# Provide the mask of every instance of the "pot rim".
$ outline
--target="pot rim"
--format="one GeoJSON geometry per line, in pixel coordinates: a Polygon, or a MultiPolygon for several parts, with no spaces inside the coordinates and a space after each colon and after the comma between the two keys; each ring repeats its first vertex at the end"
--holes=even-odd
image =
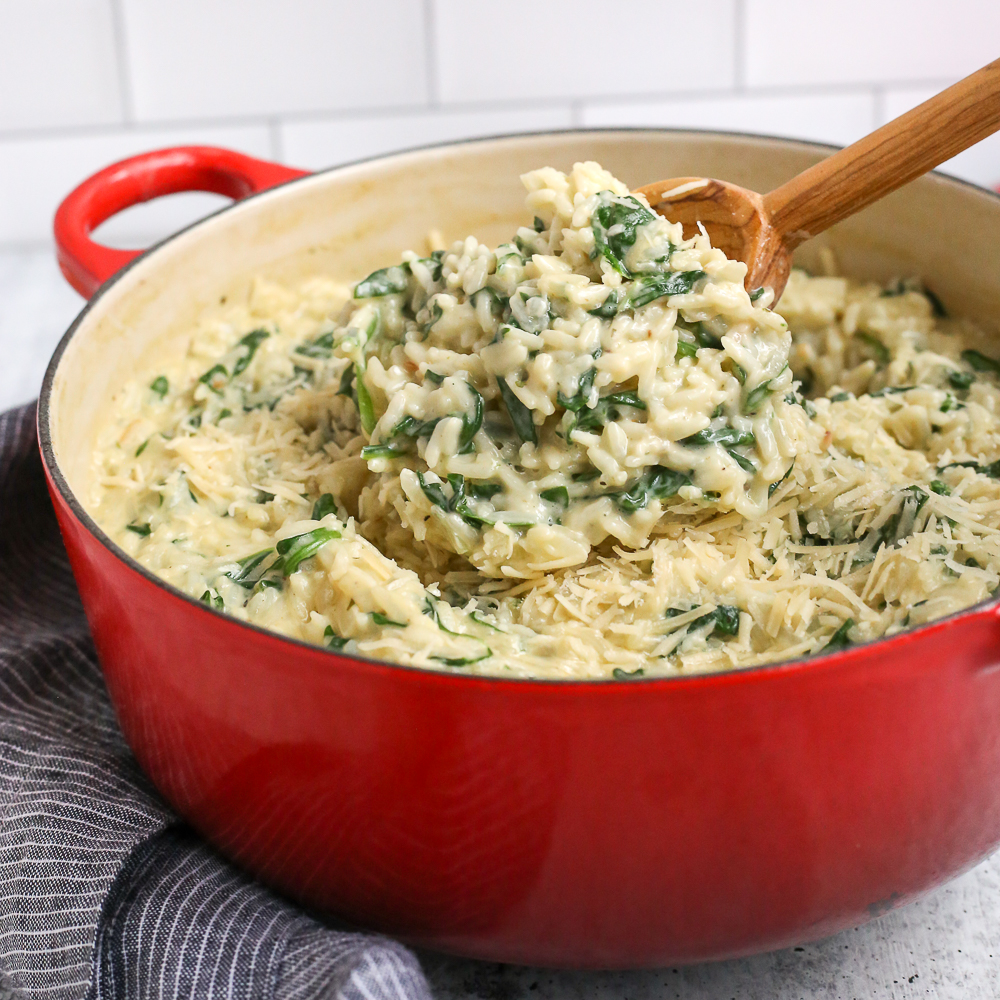
{"type": "MultiPolygon", "coordinates": [[[[154,243],[102,283],[86,303],[61,338],[47,366],[37,402],[36,423],[39,447],[50,480],[79,523],[115,558],[170,595],[232,625],[310,652],[325,654],[361,665],[398,670],[474,686],[527,685],[578,689],[612,685],[621,688],[645,685],[709,684],[751,682],[821,666],[835,668],[857,660],[877,644],[903,646],[926,633],[1000,610],[1000,593],[943,618],[833,652],[820,651],[808,656],[719,671],[670,676],[564,679],[461,674],[438,668],[421,667],[331,650],[232,616],[208,605],[151,572],[117,545],[102,529],[84,507],[67,482],[55,456],[50,423],[50,404],[55,376],[69,343],[105,294],[132,269],[170,242],[230,211],[280,189],[362,165],[433,150],[510,140],[592,134],[620,134],[687,135],[741,139],[762,139],[794,147],[833,152],[844,147],[833,144],[750,132],[672,127],[625,126],[553,129],[491,135],[431,143],[366,157],[322,169],[293,178],[225,205],[154,243]]],[[[1000,200],[1000,192],[934,170],[928,173],[939,180],[1000,200]]]]}

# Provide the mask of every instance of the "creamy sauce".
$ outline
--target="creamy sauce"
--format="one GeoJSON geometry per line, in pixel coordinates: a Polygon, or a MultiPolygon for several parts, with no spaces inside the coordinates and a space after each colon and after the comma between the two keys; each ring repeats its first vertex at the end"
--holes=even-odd
{"type": "Polygon", "coordinates": [[[647,676],[745,666],[882,635],[980,601],[1000,583],[1000,493],[991,466],[1000,452],[997,363],[968,349],[978,332],[933,316],[935,301],[918,286],[888,289],[794,272],[778,312],[769,309],[770,293],[744,291],[745,267],[661,217],[598,165],[587,163],[565,175],[547,167],[524,176],[530,225],[496,249],[469,238],[423,256],[415,253],[347,288],[318,276],[290,289],[258,280],[244,303],[190,331],[185,352],[123,387],[97,448],[93,507],[100,523],[123,548],[163,578],[221,611],[335,649],[438,669],[564,678],[647,676]]]}

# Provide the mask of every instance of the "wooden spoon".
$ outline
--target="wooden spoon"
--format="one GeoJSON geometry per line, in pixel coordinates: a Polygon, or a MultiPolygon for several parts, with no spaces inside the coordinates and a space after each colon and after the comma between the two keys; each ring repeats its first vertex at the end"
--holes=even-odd
{"type": "Polygon", "coordinates": [[[791,252],[799,245],[959,153],[1000,128],[1000,58],[850,146],[829,157],[765,195],[719,180],[690,177],[669,179],[639,188],[654,210],[670,220],[683,223],[685,239],[695,235],[700,221],[715,247],[748,265],[746,290],[770,286],[777,301],[785,287],[791,265],[791,252]]]}

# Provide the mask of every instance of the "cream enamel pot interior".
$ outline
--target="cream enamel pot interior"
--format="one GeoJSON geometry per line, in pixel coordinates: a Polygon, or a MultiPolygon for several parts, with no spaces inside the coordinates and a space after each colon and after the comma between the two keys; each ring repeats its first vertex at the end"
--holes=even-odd
{"type": "MultiPolygon", "coordinates": [[[[994,601],[888,640],[813,659],[719,675],[675,679],[563,683],[478,678],[371,662],[294,642],[225,616],[159,582],[111,543],[87,513],[91,451],[103,406],[152,352],[226,297],[244,295],[253,274],[288,280],[316,272],[353,280],[423,244],[428,229],[498,243],[524,220],[518,174],[546,164],[566,170],[577,160],[596,159],[634,188],[661,177],[704,175],[767,191],[829,153],[826,147],[751,136],[645,130],[552,133],[446,145],[373,160],[303,177],[233,205],[159,245],[102,285],[63,340],[47,372],[39,409],[40,439],[54,503],[112,697],[127,739],[145,770],[168,800],[218,847],[274,886],[309,905],[420,944],[480,958],[564,966],[623,967],[721,958],[789,945],[853,925],[936,886],[989,854],[1000,841],[1000,621],[994,601]]],[[[825,234],[847,273],[877,278],[922,274],[947,305],[996,331],[1000,308],[1000,197],[956,181],[929,175],[825,234]]],[[[60,262],[80,288],[129,256],[89,261],[85,228],[64,210],[60,262]]],[[[290,174],[277,166],[265,181],[239,183],[224,167],[201,164],[203,173],[149,184],[134,200],[190,186],[242,195],[290,174]]],[[[105,196],[104,215],[123,206],[106,192],[141,166],[141,156],[91,179],[88,197],[105,196]]]]}

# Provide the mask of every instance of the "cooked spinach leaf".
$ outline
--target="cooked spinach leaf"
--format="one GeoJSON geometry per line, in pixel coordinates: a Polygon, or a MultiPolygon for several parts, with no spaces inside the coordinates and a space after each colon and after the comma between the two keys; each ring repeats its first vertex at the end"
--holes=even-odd
{"type": "Polygon", "coordinates": [[[422,437],[430,437],[439,422],[444,418],[438,417],[427,420],[421,420],[411,415],[406,415],[390,430],[389,441],[401,437],[415,439],[422,437]]]}
{"type": "Polygon", "coordinates": [[[404,449],[389,444],[365,445],[361,450],[361,456],[365,461],[380,458],[393,459],[399,457],[405,453],[404,449]]]}
{"type": "Polygon", "coordinates": [[[773,390],[770,389],[770,384],[772,380],[769,379],[757,386],[747,394],[743,408],[744,414],[754,414],[761,407],[773,390]]]}
{"type": "Polygon", "coordinates": [[[169,390],[169,382],[165,376],[159,375],[161,376],[156,377],[150,385],[150,389],[162,399],[163,399],[169,390]]]}
{"type": "MultiPolygon", "coordinates": [[[[689,624],[695,626],[702,626],[711,622],[712,627],[707,634],[711,636],[718,634],[729,635],[737,635],[739,631],[740,617],[740,610],[737,606],[719,605],[712,611],[695,619],[689,624]]],[[[672,618],[687,613],[688,609],[670,607],[665,610],[664,614],[665,618],[672,618]]]]}
{"type": "Polygon", "coordinates": [[[545,501],[555,503],[563,507],[567,507],[569,503],[569,497],[568,490],[565,486],[561,486],[540,491],[539,497],[545,501]]]}
{"type": "Polygon", "coordinates": [[[341,532],[335,529],[322,527],[299,535],[283,539],[277,543],[276,548],[278,555],[282,557],[282,571],[284,575],[288,576],[297,570],[302,562],[314,556],[322,546],[331,540],[341,537],[341,532]]]}
{"type": "Polygon", "coordinates": [[[720,605],[710,614],[714,621],[713,633],[720,633],[728,635],[737,635],[739,631],[740,617],[740,609],[734,606],[720,605]]]}
{"type": "Polygon", "coordinates": [[[537,444],[537,433],[532,416],[532,412],[515,394],[506,377],[498,376],[496,381],[507,412],[518,436],[522,441],[537,444]]]}
{"type": "Polygon", "coordinates": [[[748,431],[742,431],[730,426],[723,426],[719,428],[707,428],[681,440],[680,444],[691,447],[700,447],[715,444],[719,444],[726,448],[754,445],[756,443],[753,433],[748,431]]]}
{"type": "Polygon", "coordinates": [[[730,456],[744,472],[753,475],[758,471],[757,466],[749,459],[741,455],[734,450],[729,449],[727,452],[730,456]]]}
{"type": "Polygon", "coordinates": [[[364,383],[363,378],[364,373],[360,366],[355,365],[356,374],[355,387],[359,415],[363,429],[368,435],[373,432],[378,420],[373,401],[367,388],[364,383]]]}
{"type": "Polygon", "coordinates": [[[976,379],[974,372],[963,372],[955,370],[948,373],[948,380],[951,386],[959,390],[967,390],[976,379]]]}
{"type": "Polygon", "coordinates": [[[873,355],[875,360],[881,365],[885,365],[890,361],[891,357],[890,351],[880,339],[873,335],[862,331],[856,331],[854,337],[862,342],[870,350],[873,355]]]}
{"type": "Polygon", "coordinates": [[[199,600],[211,607],[220,610],[224,610],[224,603],[223,599],[219,594],[212,590],[208,589],[201,596],[199,600]]]}
{"type": "Polygon", "coordinates": [[[234,365],[233,377],[240,375],[248,367],[261,343],[270,336],[269,331],[262,329],[256,329],[246,335],[238,341],[238,346],[246,348],[234,365]]]}
{"type": "Polygon", "coordinates": [[[381,626],[389,626],[405,628],[407,623],[393,620],[389,618],[384,614],[380,612],[372,612],[371,617],[374,624],[381,626]]]}
{"type": "Polygon", "coordinates": [[[509,316],[509,298],[502,295],[493,288],[489,286],[485,287],[474,293],[471,298],[473,305],[478,308],[481,297],[486,297],[489,301],[489,310],[491,315],[498,321],[503,319],[505,315],[509,316]]]}
{"type": "MultiPolygon", "coordinates": [[[[417,439],[431,436],[437,426],[446,417],[438,417],[427,420],[421,420],[411,415],[406,415],[390,431],[387,442],[382,445],[368,446],[362,449],[362,458],[393,457],[404,452],[404,447],[396,440],[402,438],[417,439]],[[372,449],[389,447],[392,453],[377,452],[372,449]]],[[[473,402],[472,413],[448,414],[459,417],[462,423],[458,453],[463,454],[473,450],[473,440],[482,425],[484,414],[484,403],[482,397],[475,387],[467,383],[473,402]]]]}
{"type": "Polygon", "coordinates": [[[912,386],[904,386],[894,387],[888,386],[869,394],[871,398],[881,398],[890,395],[905,393],[918,387],[912,386]]]}
{"type": "Polygon", "coordinates": [[[607,296],[601,305],[589,311],[589,315],[604,319],[612,319],[617,315],[622,301],[622,289],[612,289],[607,296]]]}
{"type": "Polygon", "coordinates": [[[855,623],[853,619],[847,619],[834,633],[824,648],[825,651],[830,651],[843,649],[852,644],[848,636],[849,630],[854,627],[855,623]]]}
{"type": "Polygon", "coordinates": [[[964,350],[961,355],[962,360],[968,364],[977,372],[989,372],[995,374],[1000,374],[1000,361],[994,359],[976,350],[964,350]]]}
{"type": "Polygon", "coordinates": [[[630,513],[646,507],[650,501],[668,499],[673,496],[684,486],[691,485],[691,479],[685,474],[666,467],[657,465],[646,468],[642,474],[631,487],[623,491],[613,492],[607,494],[623,512],[630,513]]]}
{"type": "Polygon", "coordinates": [[[576,413],[586,406],[592,389],[594,379],[596,375],[596,368],[591,367],[579,377],[575,394],[571,397],[564,395],[561,391],[557,391],[557,402],[566,409],[576,413]]]}
{"type": "Polygon", "coordinates": [[[932,311],[935,316],[939,318],[947,318],[949,314],[941,299],[929,288],[925,286],[922,289],[922,293],[930,302],[932,307],[932,311]]]}
{"type": "Polygon", "coordinates": [[[493,655],[491,650],[488,646],[482,655],[475,657],[458,657],[454,658],[441,656],[431,656],[430,658],[447,666],[454,667],[461,667],[470,665],[481,661],[493,655]]]}
{"type": "Polygon", "coordinates": [[[355,366],[349,365],[342,374],[336,395],[348,397],[353,399],[354,395],[353,388],[355,377],[355,366]]]}
{"type": "Polygon", "coordinates": [[[324,637],[328,648],[338,651],[342,650],[349,640],[338,635],[331,625],[328,625],[324,632],[324,637]]]}
{"type": "Polygon", "coordinates": [[[224,575],[234,582],[247,589],[252,589],[264,574],[264,573],[276,567],[272,565],[265,568],[263,564],[274,554],[273,549],[266,549],[237,561],[237,569],[226,572],[224,575]]]}
{"type": "Polygon", "coordinates": [[[496,483],[468,481],[465,484],[465,488],[468,495],[473,498],[478,499],[488,500],[497,494],[503,492],[503,485],[496,483]]]}
{"type": "Polygon", "coordinates": [[[454,636],[463,636],[464,634],[448,629],[443,623],[433,599],[427,595],[422,611],[433,620],[440,630],[454,636]]]}
{"type": "Polygon", "coordinates": [[[466,485],[464,477],[458,474],[448,474],[447,483],[451,490],[450,497],[445,492],[444,483],[428,482],[422,472],[418,472],[417,477],[422,490],[427,498],[435,505],[449,513],[456,513],[468,523],[476,527],[491,521],[474,513],[469,506],[469,497],[466,492],[466,485]]]}
{"type": "Polygon", "coordinates": [[[769,499],[777,490],[788,478],[793,470],[795,462],[794,457],[791,463],[781,479],[776,482],[769,485],[768,492],[769,499]]]}
{"type": "Polygon", "coordinates": [[[424,494],[431,503],[448,512],[453,512],[454,508],[451,504],[451,500],[454,499],[455,493],[451,499],[444,493],[443,483],[427,482],[422,472],[417,472],[418,481],[424,494]]]}
{"type": "Polygon", "coordinates": [[[635,281],[629,296],[629,304],[634,308],[640,308],[660,298],[673,295],[689,293],[698,280],[706,276],[704,271],[694,270],[683,272],[675,272],[641,277],[635,281]]]}
{"type": "Polygon", "coordinates": [[[337,513],[337,506],[334,496],[330,493],[323,493],[314,504],[311,516],[312,520],[321,520],[328,515],[337,513]]]}
{"type": "Polygon", "coordinates": [[[978,473],[994,479],[1000,479],[1000,459],[992,463],[982,464],[972,461],[956,462],[950,463],[942,467],[937,471],[942,472],[949,468],[957,467],[961,467],[974,469],[978,473]]]}
{"type": "Polygon", "coordinates": [[[375,271],[356,285],[353,294],[354,299],[370,298],[406,292],[409,286],[409,268],[404,265],[397,265],[375,271]]]}
{"type": "Polygon", "coordinates": [[[330,331],[320,335],[313,340],[301,344],[295,349],[297,353],[308,357],[317,358],[327,358],[331,356],[333,348],[333,332],[330,331]]]}
{"type": "Polygon", "coordinates": [[[136,523],[134,522],[126,526],[126,529],[142,537],[148,537],[151,533],[151,527],[149,523],[136,523]]]}
{"type": "Polygon", "coordinates": [[[468,616],[475,622],[496,632],[504,633],[504,630],[501,629],[480,617],[476,611],[472,611],[468,616]]]}
{"type": "MultiPolygon", "coordinates": [[[[432,281],[436,282],[440,280],[442,272],[442,262],[445,255],[445,250],[435,250],[426,258],[422,258],[413,262],[426,266],[429,270],[432,281]]],[[[403,264],[402,268],[411,270],[411,265],[403,264]]]]}
{"type": "Polygon", "coordinates": [[[621,668],[615,667],[612,673],[612,677],[617,680],[628,680],[637,677],[644,676],[644,668],[638,668],[632,671],[627,671],[621,668]]]}
{"type": "MultiPolygon", "coordinates": [[[[692,325],[688,332],[692,333],[700,347],[722,350],[722,345],[721,338],[712,333],[708,328],[705,323],[700,321],[692,325]]],[[[680,324],[678,328],[687,330],[689,328],[680,324]]],[[[746,381],[744,377],[741,381],[746,381]]]]}
{"type": "Polygon", "coordinates": [[[473,440],[482,425],[484,416],[484,403],[481,395],[471,383],[467,386],[473,398],[473,408],[471,416],[465,413],[461,414],[462,428],[460,436],[458,454],[473,450],[473,440]]]}
{"type": "MultiPolygon", "coordinates": [[[[609,421],[619,420],[623,408],[646,410],[648,406],[634,391],[628,390],[609,394],[600,398],[594,407],[583,406],[582,402],[586,397],[580,394],[567,401],[572,404],[566,408],[575,413],[575,418],[570,425],[567,434],[576,430],[591,431],[602,429],[609,421]]],[[[567,398],[560,395],[557,400],[561,403],[567,398]]]]}
{"type": "MultiPolygon", "coordinates": [[[[913,485],[902,490],[902,502],[897,511],[884,523],[865,538],[868,550],[873,556],[883,544],[888,548],[894,548],[907,534],[900,535],[901,524],[908,523],[911,531],[916,516],[929,498],[929,494],[919,486],[913,485]],[[909,522],[904,522],[903,517],[909,513],[909,522]]],[[[856,559],[854,565],[860,564],[856,559]]]]}
{"type": "Polygon", "coordinates": [[[654,220],[654,213],[640,204],[634,197],[614,195],[610,190],[598,194],[598,205],[593,214],[591,222],[594,235],[596,253],[604,257],[613,268],[625,277],[632,276],[624,260],[636,240],[638,228],[654,220]]]}
{"type": "Polygon", "coordinates": [[[221,363],[215,365],[207,371],[199,378],[199,382],[205,384],[213,391],[218,393],[222,391],[213,383],[217,380],[217,376],[228,379],[229,375],[228,371],[221,363]]]}
{"type": "Polygon", "coordinates": [[[881,297],[893,297],[905,294],[912,291],[917,292],[927,298],[931,305],[933,314],[939,318],[946,318],[949,314],[938,296],[924,284],[897,280],[894,285],[888,287],[880,293],[881,297]]]}
{"type": "MultiPolygon", "coordinates": [[[[448,474],[447,484],[451,491],[450,497],[445,491],[445,483],[433,482],[428,481],[422,472],[417,472],[417,478],[422,490],[431,503],[449,513],[456,513],[467,523],[477,528],[498,523],[500,518],[484,516],[475,512],[470,505],[470,499],[487,499],[502,489],[494,484],[467,484],[464,478],[461,474],[448,474]]],[[[524,522],[504,521],[510,528],[530,527],[535,522],[524,522]]]]}

